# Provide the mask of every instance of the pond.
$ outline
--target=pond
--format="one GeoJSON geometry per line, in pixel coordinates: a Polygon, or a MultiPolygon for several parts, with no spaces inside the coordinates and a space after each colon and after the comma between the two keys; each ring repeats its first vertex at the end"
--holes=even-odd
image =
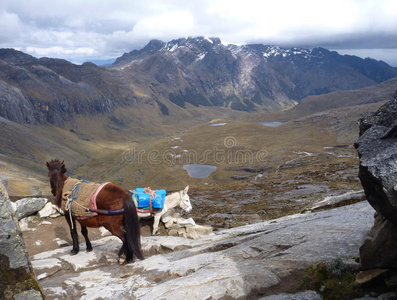
{"type": "Polygon", "coordinates": [[[187,164],[189,165],[184,165],[183,168],[187,171],[189,176],[195,178],[204,178],[208,177],[211,173],[217,169],[217,167],[211,165],[195,164],[187,164]]]}
{"type": "Polygon", "coordinates": [[[213,123],[208,125],[209,126],[214,126],[212,127],[217,126],[223,126],[227,124],[228,123],[213,123]]]}
{"type": "Polygon", "coordinates": [[[283,124],[282,122],[258,122],[261,124],[265,126],[275,127],[279,126],[283,124]]]}

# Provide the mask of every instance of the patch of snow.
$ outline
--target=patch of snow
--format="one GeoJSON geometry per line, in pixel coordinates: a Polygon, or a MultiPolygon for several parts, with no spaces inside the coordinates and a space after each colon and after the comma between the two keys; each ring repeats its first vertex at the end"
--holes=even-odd
{"type": "Polygon", "coordinates": [[[170,52],[174,52],[178,47],[178,44],[176,44],[172,46],[169,50],[170,52]]]}
{"type": "Polygon", "coordinates": [[[229,46],[230,43],[226,42],[222,40],[221,39],[221,44],[226,47],[229,46]]]}
{"type": "Polygon", "coordinates": [[[199,55],[198,56],[196,60],[198,61],[203,60],[206,55],[206,53],[203,53],[199,55]]]}
{"type": "Polygon", "coordinates": [[[204,37],[204,39],[212,44],[213,44],[213,42],[210,38],[206,37],[204,37]]]}

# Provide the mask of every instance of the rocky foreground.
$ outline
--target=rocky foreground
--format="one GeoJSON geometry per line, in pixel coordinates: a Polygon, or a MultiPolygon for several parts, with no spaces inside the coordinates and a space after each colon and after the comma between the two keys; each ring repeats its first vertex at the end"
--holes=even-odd
{"type": "MultiPolygon", "coordinates": [[[[74,256],[70,255],[70,246],[63,247],[34,255],[31,259],[34,270],[47,299],[194,299],[256,298],[289,290],[284,285],[288,282],[298,283],[302,278],[293,276],[299,271],[319,263],[340,259],[347,265],[358,265],[353,261],[357,256],[365,235],[373,224],[373,209],[366,201],[330,210],[293,215],[270,221],[224,230],[196,240],[168,236],[142,237],[143,247],[146,259],[132,264],[120,266],[116,263],[117,252],[121,244],[117,238],[110,236],[95,241],[93,252],[81,252],[74,256]]],[[[312,291],[307,291],[294,296],[302,295],[302,299],[322,299],[319,293],[312,291]]]]}

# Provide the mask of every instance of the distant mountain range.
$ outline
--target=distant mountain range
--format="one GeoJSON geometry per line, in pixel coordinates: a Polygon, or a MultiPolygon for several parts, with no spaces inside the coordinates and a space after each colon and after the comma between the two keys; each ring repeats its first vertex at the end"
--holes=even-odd
{"type": "MultiPolygon", "coordinates": [[[[307,96],[325,94],[333,91],[355,89],[373,85],[397,76],[397,69],[379,61],[338,54],[322,48],[315,48],[311,50],[298,48],[286,49],[277,46],[251,45],[238,46],[224,44],[217,38],[196,37],[165,42],[154,40],[141,50],[135,50],[120,57],[110,67],[100,67],[92,63],[76,65],[64,60],[47,58],[37,58],[13,49],[0,49],[0,116],[18,123],[53,124],[61,126],[66,122],[72,122],[77,115],[90,116],[101,114],[110,114],[120,108],[138,107],[142,104],[151,105],[152,109],[158,111],[159,116],[166,116],[177,110],[183,113],[194,107],[215,107],[243,111],[277,111],[291,107],[307,96]]],[[[117,120],[117,124],[121,127],[123,120],[117,120]]]]}

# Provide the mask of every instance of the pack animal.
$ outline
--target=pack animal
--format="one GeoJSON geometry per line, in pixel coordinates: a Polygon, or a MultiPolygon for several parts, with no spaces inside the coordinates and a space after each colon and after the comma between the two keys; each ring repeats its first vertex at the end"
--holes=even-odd
{"type": "MultiPolygon", "coordinates": [[[[113,183],[105,183],[96,196],[96,209],[92,210],[94,212],[91,217],[77,218],[73,213],[73,209],[70,213],[65,213],[65,217],[70,229],[73,242],[72,254],[77,254],[79,250],[78,234],[76,228],[76,219],[81,224],[81,232],[85,239],[87,251],[92,251],[92,246],[88,236],[88,232],[87,227],[98,227],[103,226],[123,242],[118,254],[119,258],[119,264],[132,262],[134,256],[139,259],[144,259],[141,249],[141,239],[139,221],[135,205],[128,190],[125,189],[113,183]]],[[[52,160],[46,163],[51,187],[51,192],[56,198],[56,205],[61,209],[63,199],[63,195],[70,193],[70,191],[63,191],[65,182],[69,177],[64,174],[67,172],[64,161],[52,160]]]]}
{"type": "Polygon", "coordinates": [[[190,212],[192,209],[192,207],[188,193],[189,186],[185,186],[187,187],[183,190],[179,191],[166,196],[164,206],[162,210],[155,213],[138,212],[138,217],[143,218],[154,218],[153,226],[152,235],[158,234],[158,230],[159,224],[161,218],[168,210],[178,206],[187,212],[190,212]]]}

